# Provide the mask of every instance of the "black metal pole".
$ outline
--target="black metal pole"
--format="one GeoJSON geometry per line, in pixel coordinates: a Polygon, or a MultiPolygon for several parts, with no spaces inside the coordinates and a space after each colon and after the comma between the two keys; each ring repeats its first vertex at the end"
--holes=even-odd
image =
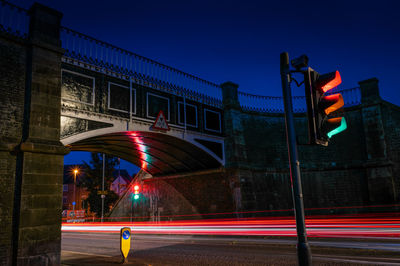
{"type": "Polygon", "coordinates": [[[292,107],[292,98],[289,84],[290,82],[289,57],[287,52],[285,52],[280,55],[280,67],[284,104],[287,141],[288,151],[289,157],[290,173],[292,192],[296,222],[296,226],[298,239],[297,247],[298,261],[300,266],[307,266],[312,265],[311,251],[307,239],[304,210],[302,188],[301,184],[300,169],[297,150],[296,137],[292,107]]]}
{"type": "Polygon", "coordinates": [[[105,170],[105,153],[103,153],[103,163],[102,180],[102,186],[101,203],[102,203],[101,208],[101,221],[103,224],[104,216],[104,202],[105,198],[104,189],[105,170]]]}

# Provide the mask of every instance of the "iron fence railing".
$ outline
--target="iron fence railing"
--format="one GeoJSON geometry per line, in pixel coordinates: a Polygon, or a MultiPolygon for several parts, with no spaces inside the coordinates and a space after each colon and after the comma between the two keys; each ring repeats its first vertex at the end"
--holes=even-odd
{"type": "MultiPolygon", "coordinates": [[[[253,111],[267,113],[280,113],[284,112],[283,99],[282,97],[277,97],[254,95],[239,91],[239,101],[242,109],[249,111],[253,111]]],[[[354,88],[346,89],[343,90],[337,89],[331,91],[330,94],[337,93],[341,93],[343,97],[344,101],[344,106],[348,107],[360,104],[361,102],[361,94],[359,86],[354,88]]],[[[297,113],[306,112],[306,101],[305,96],[292,96],[293,111],[297,113]]]]}
{"type": "Polygon", "coordinates": [[[189,98],[215,106],[222,107],[222,93],[221,89],[218,85],[200,78],[134,53],[70,29],[62,27],[61,34],[62,47],[66,50],[65,56],[69,57],[111,70],[122,74],[131,76],[136,83],[144,84],[157,89],[167,88],[169,92],[189,98]]]}
{"type": "Polygon", "coordinates": [[[263,96],[251,94],[239,91],[238,93],[238,97],[240,105],[244,110],[250,111],[254,111],[270,113],[278,113],[283,111],[283,104],[282,97],[267,96],[263,96]]]}
{"type": "Polygon", "coordinates": [[[343,97],[345,107],[348,107],[360,104],[361,102],[361,91],[360,87],[353,87],[355,88],[344,89],[336,88],[330,91],[328,94],[341,93],[343,97]]]}
{"type": "Polygon", "coordinates": [[[28,31],[29,27],[29,17],[26,10],[13,4],[6,1],[0,0],[0,31],[6,32],[15,36],[23,38],[27,38],[28,31]]]}

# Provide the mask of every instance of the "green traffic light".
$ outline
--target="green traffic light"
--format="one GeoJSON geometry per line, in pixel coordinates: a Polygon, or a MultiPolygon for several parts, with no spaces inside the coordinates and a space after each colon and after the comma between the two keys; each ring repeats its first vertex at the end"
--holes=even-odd
{"type": "Polygon", "coordinates": [[[139,195],[137,194],[135,194],[134,197],[135,200],[139,199],[139,195]]]}
{"type": "Polygon", "coordinates": [[[339,126],[339,127],[336,128],[332,130],[327,133],[328,138],[331,138],[332,136],[337,134],[345,130],[346,128],[347,130],[347,125],[346,121],[344,117],[341,117],[341,122],[339,126]]]}

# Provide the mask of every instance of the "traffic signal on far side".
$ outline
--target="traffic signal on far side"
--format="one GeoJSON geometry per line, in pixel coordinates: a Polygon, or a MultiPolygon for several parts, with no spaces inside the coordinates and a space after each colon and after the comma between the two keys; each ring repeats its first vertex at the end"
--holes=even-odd
{"type": "Polygon", "coordinates": [[[140,197],[140,186],[138,185],[134,185],[133,188],[133,198],[134,200],[138,200],[140,197]]]}
{"type": "Polygon", "coordinates": [[[336,116],[335,112],[344,106],[343,96],[339,93],[333,94],[329,94],[329,92],[341,83],[341,79],[339,71],[337,71],[322,75],[309,67],[305,74],[305,90],[307,105],[307,111],[309,131],[309,140],[310,144],[317,144],[327,146],[331,137],[343,131],[347,128],[347,124],[345,118],[336,116]]]}

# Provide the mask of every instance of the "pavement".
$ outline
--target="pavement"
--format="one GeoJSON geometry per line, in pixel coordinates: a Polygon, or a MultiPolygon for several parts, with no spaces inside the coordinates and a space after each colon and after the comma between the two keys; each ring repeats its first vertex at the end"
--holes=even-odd
{"type": "MultiPolygon", "coordinates": [[[[297,265],[296,244],[295,239],[270,238],[266,239],[257,238],[223,237],[202,237],[167,235],[137,235],[132,238],[131,251],[128,256],[128,263],[123,265],[248,265],[297,265]]],[[[390,240],[382,241],[358,241],[353,239],[348,241],[331,239],[310,239],[313,256],[313,265],[400,265],[400,244],[390,240]]],[[[62,265],[121,265],[122,258],[119,251],[119,234],[112,234],[64,233],[62,240],[62,265]]]]}

